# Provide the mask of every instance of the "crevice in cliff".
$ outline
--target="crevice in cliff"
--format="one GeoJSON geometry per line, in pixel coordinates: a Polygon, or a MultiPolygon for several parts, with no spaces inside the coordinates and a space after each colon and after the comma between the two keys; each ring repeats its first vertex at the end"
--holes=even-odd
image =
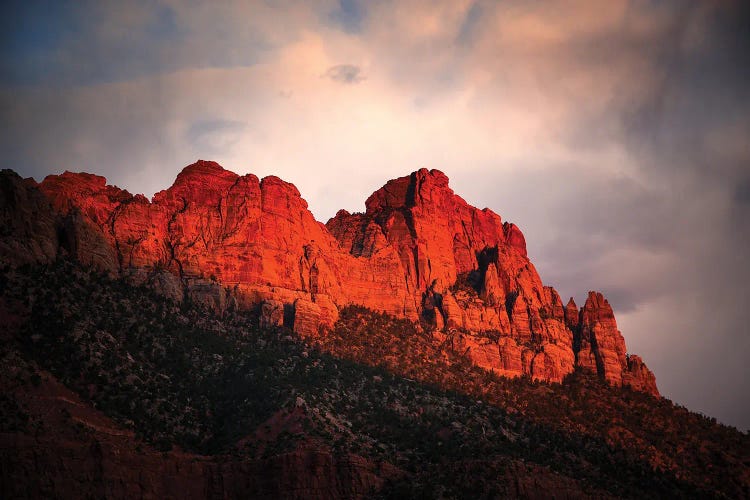
{"type": "Polygon", "coordinates": [[[319,293],[319,272],[316,262],[310,267],[310,278],[309,289],[310,293],[315,294],[319,293]]]}
{"type": "Polygon", "coordinates": [[[165,244],[167,248],[169,256],[169,261],[167,265],[170,266],[174,262],[177,266],[178,275],[183,281],[185,277],[182,263],[176,256],[176,251],[174,246],[171,240],[166,240],[165,244]]]}
{"type": "Polygon", "coordinates": [[[177,217],[187,211],[189,204],[188,200],[183,197],[179,197],[179,199],[183,204],[183,206],[174,211],[167,223],[167,227],[165,243],[170,257],[169,266],[173,262],[177,265],[180,278],[184,279],[184,270],[182,262],[177,256],[177,252],[179,243],[175,243],[174,229],[174,225],[177,221],[177,217]]]}
{"type": "Polygon", "coordinates": [[[435,281],[422,293],[422,310],[420,315],[422,320],[426,323],[429,328],[437,328],[442,330],[446,330],[447,326],[448,315],[443,306],[443,294],[435,291],[435,281]],[[440,319],[438,321],[438,314],[440,319]]]}
{"type": "Polygon", "coordinates": [[[401,211],[407,228],[412,239],[416,241],[418,236],[417,233],[415,223],[414,215],[410,209],[402,209],[401,211]]]}
{"type": "Polygon", "coordinates": [[[291,331],[294,331],[295,313],[296,315],[295,306],[296,305],[287,303],[283,305],[283,326],[291,331]]]}
{"type": "Polygon", "coordinates": [[[511,290],[506,295],[505,304],[506,312],[511,323],[514,321],[513,316],[513,310],[515,306],[515,303],[518,298],[519,294],[518,290],[511,290]]]}
{"type": "MultiPolygon", "coordinates": [[[[116,256],[118,263],[118,267],[120,270],[124,269],[124,260],[121,247],[120,246],[120,242],[116,235],[115,226],[116,220],[124,204],[120,203],[121,204],[116,205],[111,213],[108,218],[107,223],[108,228],[114,242],[116,256]]],[[[132,255],[132,248],[131,253],[132,255]]]]}
{"type": "Polygon", "coordinates": [[[479,294],[485,285],[487,270],[490,264],[497,264],[498,260],[498,246],[486,247],[479,252],[476,253],[476,257],[478,265],[479,281],[477,291],[479,294]]]}
{"type": "Polygon", "coordinates": [[[71,210],[68,214],[61,218],[61,222],[56,229],[56,234],[59,245],[59,249],[63,250],[72,256],[75,256],[77,251],[77,239],[74,232],[74,225],[72,221],[73,213],[71,210]]]}
{"type": "Polygon", "coordinates": [[[410,176],[410,181],[407,187],[405,199],[405,207],[408,208],[414,207],[416,204],[416,200],[417,182],[418,184],[417,176],[417,172],[413,172],[410,176]]]}
{"type": "Polygon", "coordinates": [[[595,335],[594,335],[592,331],[589,335],[589,338],[591,349],[594,355],[597,371],[600,378],[605,379],[606,375],[604,360],[601,353],[599,349],[598,343],[595,335]]]}
{"type": "MultiPolygon", "coordinates": [[[[141,244],[145,239],[144,235],[129,243],[128,258],[128,262],[127,264],[129,267],[132,266],[134,252],[137,246],[141,244]]],[[[119,244],[118,247],[118,258],[120,261],[120,269],[125,269],[125,264],[123,261],[123,256],[119,252],[119,244]]]]}
{"type": "Polygon", "coordinates": [[[362,219],[353,237],[351,247],[349,250],[351,254],[358,257],[362,256],[368,256],[372,253],[367,251],[367,255],[365,255],[365,242],[367,234],[367,229],[372,221],[372,217],[367,216],[363,214],[362,219]]]}
{"type": "Polygon", "coordinates": [[[420,281],[419,258],[419,250],[416,245],[411,248],[412,259],[412,263],[414,271],[414,281],[417,287],[420,287],[420,281]]]}
{"type": "Polygon", "coordinates": [[[572,348],[577,362],[578,362],[578,358],[582,345],[582,330],[579,318],[579,324],[574,326],[572,325],[568,325],[568,329],[570,329],[573,333],[573,343],[572,348]]]}

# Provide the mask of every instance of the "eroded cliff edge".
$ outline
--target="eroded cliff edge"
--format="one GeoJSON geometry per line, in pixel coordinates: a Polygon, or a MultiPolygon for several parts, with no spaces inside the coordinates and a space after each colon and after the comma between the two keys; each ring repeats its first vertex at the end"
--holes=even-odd
{"type": "Polygon", "coordinates": [[[340,212],[325,225],[316,221],[295,186],[272,176],[260,179],[251,174],[239,176],[210,161],[199,161],[183,169],[172,186],[149,199],[108,185],[102,176],[66,172],[38,183],[5,170],[0,179],[0,259],[8,264],[49,262],[64,252],[82,262],[134,280],[146,281],[177,299],[186,296],[220,310],[227,307],[260,307],[265,324],[289,326],[305,337],[317,335],[336,321],[339,308],[353,303],[424,323],[437,339],[467,352],[476,365],[510,377],[525,374],[537,379],[559,382],[577,366],[595,372],[611,383],[658,395],[654,376],[638,356],[628,356],[610,304],[600,293],[590,292],[582,309],[571,300],[565,306],[555,289],[544,285],[527,255],[522,231],[490,210],[473,208],[452,191],[443,172],[423,169],[387,183],[368,198],[365,213],[340,212]]]}

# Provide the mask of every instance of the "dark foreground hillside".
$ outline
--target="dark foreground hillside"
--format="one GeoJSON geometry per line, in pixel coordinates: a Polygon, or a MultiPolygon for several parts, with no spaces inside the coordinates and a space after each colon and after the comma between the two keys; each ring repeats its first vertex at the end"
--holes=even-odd
{"type": "Polygon", "coordinates": [[[284,329],[259,329],[257,314],[232,310],[219,317],[192,304],[172,302],[144,287],[136,287],[61,260],[52,267],[2,271],[0,276],[2,337],[0,369],[0,497],[128,497],[388,498],[623,497],[696,497],[741,498],[750,496],[750,439],[746,435],[663,400],[630,390],[614,389],[590,375],[576,372],[559,385],[504,379],[472,366],[461,347],[460,332],[444,337],[427,333],[416,324],[353,306],[343,310],[335,329],[311,345],[284,329]]]}

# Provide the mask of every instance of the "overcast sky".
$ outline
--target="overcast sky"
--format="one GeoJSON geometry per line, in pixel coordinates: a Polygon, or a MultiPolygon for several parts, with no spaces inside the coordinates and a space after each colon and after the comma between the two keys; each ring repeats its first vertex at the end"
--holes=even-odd
{"type": "Polygon", "coordinates": [[[318,219],[324,222],[340,208],[362,212],[367,195],[390,179],[423,167],[440,169],[450,177],[453,189],[473,205],[492,209],[524,230],[531,258],[545,281],[581,304],[588,289],[602,290],[612,303],[630,352],[641,354],[655,373],[661,392],[674,401],[743,429],[750,428],[750,101],[750,11],[748,2],[591,1],[299,2],[100,1],[80,2],[5,1],[0,8],[0,166],[37,179],[66,170],[102,173],[113,184],[148,195],[169,186],[181,168],[198,159],[213,159],[237,173],[274,174],[296,184],[318,219]]]}

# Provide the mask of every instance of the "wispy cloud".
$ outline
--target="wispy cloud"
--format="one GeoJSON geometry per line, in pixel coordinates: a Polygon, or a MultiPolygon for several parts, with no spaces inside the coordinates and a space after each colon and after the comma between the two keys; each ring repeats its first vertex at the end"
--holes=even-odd
{"type": "Polygon", "coordinates": [[[245,123],[240,121],[219,119],[201,119],[191,124],[186,133],[188,141],[196,148],[211,154],[225,154],[232,151],[233,146],[241,139],[241,134],[247,127],[245,123]]]}

